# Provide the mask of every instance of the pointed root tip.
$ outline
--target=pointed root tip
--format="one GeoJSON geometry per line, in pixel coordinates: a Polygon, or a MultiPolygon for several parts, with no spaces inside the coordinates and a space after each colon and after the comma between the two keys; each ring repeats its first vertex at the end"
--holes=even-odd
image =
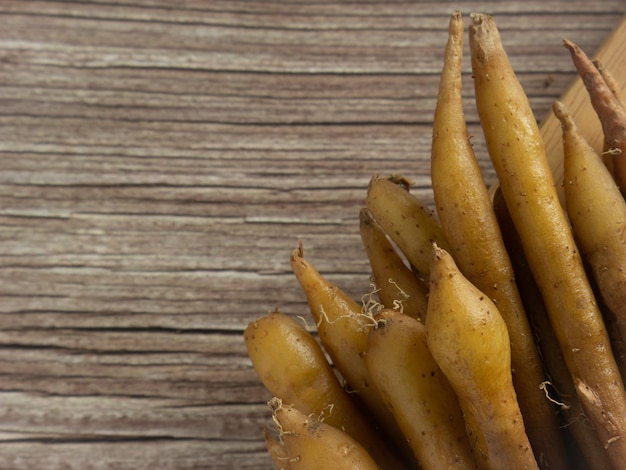
{"type": "Polygon", "coordinates": [[[579,54],[581,51],[577,44],[573,42],[566,38],[567,39],[563,39],[563,43],[564,47],[568,49],[572,55],[579,54]]]}
{"type": "Polygon", "coordinates": [[[303,259],[304,255],[303,243],[302,240],[298,240],[298,247],[293,250],[292,250],[290,258],[293,261],[300,259],[303,259]]]}
{"type": "Polygon", "coordinates": [[[280,408],[282,407],[282,400],[274,395],[267,403],[267,404],[270,408],[272,412],[274,412],[280,408]]]}
{"type": "Polygon", "coordinates": [[[446,250],[440,247],[439,246],[436,242],[433,242],[433,246],[432,244],[434,258],[435,260],[440,259],[447,254],[446,250]]]}
{"type": "Polygon", "coordinates": [[[570,114],[567,108],[563,102],[557,100],[553,104],[552,109],[555,115],[560,122],[563,130],[568,130],[574,127],[574,123],[570,114]]]}

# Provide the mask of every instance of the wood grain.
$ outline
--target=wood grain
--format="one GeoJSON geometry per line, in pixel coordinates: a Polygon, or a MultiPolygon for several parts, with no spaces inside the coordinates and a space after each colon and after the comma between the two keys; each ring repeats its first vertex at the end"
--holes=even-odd
{"type": "MultiPolygon", "coordinates": [[[[495,14],[511,58],[539,118],[547,114],[552,102],[565,91],[576,75],[561,40],[566,36],[588,51],[596,51],[625,14],[622,0],[473,2],[313,2],[117,0],[65,1],[0,1],[0,469],[270,469],[261,431],[269,422],[267,395],[250,366],[240,333],[248,322],[277,307],[289,314],[307,314],[305,299],[289,269],[289,253],[301,239],[314,266],[356,298],[369,290],[369,273],[358,231],[358,215],[371,174],[401,173],[414,181],[413,193],[432,204],[429,176],[430,127],[449,14],[453,8],[495,14]]],[[[464,85],[469,123],[488,184],[494,181],[477,122],[468,59],[464,85]]]]}

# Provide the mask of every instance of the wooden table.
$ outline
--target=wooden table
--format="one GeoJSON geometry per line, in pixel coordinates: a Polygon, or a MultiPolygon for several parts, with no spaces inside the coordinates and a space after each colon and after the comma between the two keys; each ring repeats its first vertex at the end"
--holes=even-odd
{"type": "MultiPolygon", "coordinates": [[[[455,7],[467,14],[476,9],[495,15],[512,61],[540,119],[574,78],[573,67],[561,41],[566,36],[591,53],[601,45],[626,11],[623,0],[574,1],[558,0],[493,2],[312,2],[117,0],[68,2],[0,1],[0,467],[4,469],[126,469],[271,468],[262,439],[262,428],[270,423],[268,397],[247,360],[241,332],[248,322],[276,308],[293,315],[308,315],[304,297],[289,269],[289,253],[302,239],[307,258],[330,279],[357,299],[370,290],[368,267],[358,233],[358,214],[371,175],[401,173],[415,182],[413,193],[432,204],[428,164],[432,116],[449,14],[455,7]]],[[[494,181],[473,107],[469,58],[466,62],[467,117],[488,183],[494,181]]]]}

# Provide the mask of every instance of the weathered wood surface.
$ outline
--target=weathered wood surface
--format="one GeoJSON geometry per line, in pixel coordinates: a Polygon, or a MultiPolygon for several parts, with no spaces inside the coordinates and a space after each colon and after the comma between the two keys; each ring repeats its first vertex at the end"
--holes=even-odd
{"type": "MultiPolygon", "coordinates": [[[[566,36],[591,52],[599,47],[626,11],[623,0],[574,1],[556,0],[495,2],[312,2],[119,0],[71,2],[0,1],[0,469],[124,469],[271,468],[260,433],[269,422],[265,393],[248,362],[240,332],[250,320],[277,307],[289,314],[306,314],[305,300],[289,270],[288,254],[302,238],[309,261],[356,298],[369,290],[368,267],[361,248],[357,221],[367,182],[373,173],[401,173],[415,181],[414,193],[429,202],[428,165],[430,126],[449,13],[456,7],[467,13],[476,10],[495,14],[507,49],[540,119],[575,76],[560,40],[566,36]]],[[[466,60],[467,113],[488,182],[493,180],[471,103],[471,78],[466,60]]]]}

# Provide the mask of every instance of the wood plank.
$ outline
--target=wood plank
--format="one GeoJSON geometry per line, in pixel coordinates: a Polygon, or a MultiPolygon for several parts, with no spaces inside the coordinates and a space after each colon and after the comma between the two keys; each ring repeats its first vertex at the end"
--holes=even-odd
{"type": "Polygon", "coordinates": [[[14,438],[26,427],[36,435],[57,435],[62,439],[91,439],[96,440],[133,439],[140,435],[145,439],[178,439],[254,441],[267,422],[268,410],[267,405],[230,405],[212,406],[179,400],[156,399],[145,397],[124,397],[95,395],[87,396],[67,396],[37,395],[12,392],[3,392],[1,396],[4,407],[1,414],[4,432],[12,433],[14,438]],[[247,416],[243,420],[243,408],[247,416]]]}
{"type": "MultiPolygon", "coordinates": [[[[430,90],[437,88],[437,75],[418,76],[405,74],[387,76],[380,74],[355,75],[349,78],[333,75],[282,74],[262,75],[239,73],[160,71],[147,70],[127,71],[69,69],[27,64],[21,64],[9,73],[0,72],[4,85],[0,90],[0,98],[4,102],[1,114],[62,118],[99,119],[105,111],[110,119],[120,121],[212,122],[218,124],[276,124],[369,124],[374,123],[397,124],[426,124],[430,122],[436,99],[430,90]],[[113,76],[115,89],[110,84],[113,76]]],[[[571,71],[544,75],[532,73],[519,74],[537,113],[546,113],[555,90],[563,89],[571,80],[571,71]]],[[[468,70],[463,93],[468,97],[467,118],[470,123],[478,123],[477,113],[471,105],[473,88],[468,70]]]]}
{"type": "Polygon", "coordinates": [[[79,441],[70,438],[66,441],[55,439],[20,440],[13,442],[0,443],[0,467],[15,470],[30,470],[34,468],[82,470],[196,470],[209,468],[218,470],[241,469],[268,469],[272,466],[263,443],[256,441],[202,441],[189,439],[170,439],[100,440],[96,439],[79,441]]]}

